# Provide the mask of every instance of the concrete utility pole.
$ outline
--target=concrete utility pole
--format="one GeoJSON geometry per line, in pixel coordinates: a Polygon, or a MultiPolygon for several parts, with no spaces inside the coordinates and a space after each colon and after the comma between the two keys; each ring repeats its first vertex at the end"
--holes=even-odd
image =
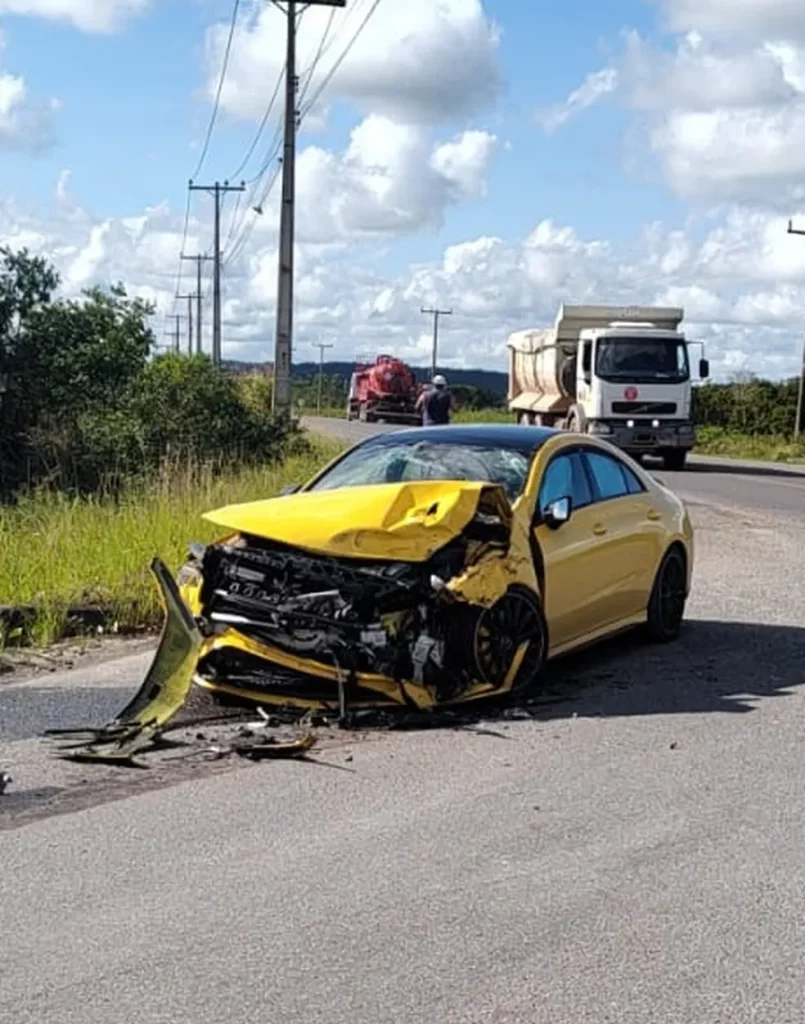
{"type": "MultiPolygon", "coordinates": [[[[794,429],[794,436],[798,437],[803,429],[803,407],[805,404],[805,340],[803,340],[802,353],[796,415],[794,429]]],[[[799,229],[794,229],[793,222],[789,219],[788,228],[788,234],[805,235],[805,230],[799,229]]]]}
{"type": "Polygon", "coordinates": [[[191,260],[196,262],[196,355],[202,354],[202,289],[201,285],[202,273],[202,262],[214,259],[209,255],[189,255],[181,254],[181,260],[191,260]]]}
{"type": "Polygon", "coordinates": [[[187,336],[188,340],[188,345],[187,352],[188,356],[192,356],[193,352],[193,300],[199,298],[199,293],[187,293],[175,296],[179,299],[186,299],[188,304],[188,310],[187,314],[188,328],[187,336]]]}
{"type": "Polygon", "coordinates": [[[440,316],[447,315],[452,315],[453,310],[443,310],[435,308],[421,308],[421,313],[433,316],[433,331],[432,354],[432,374],[435,375],[437,371],[438,339],[438,326],[440,316]]]}
{"type": "Polygon", "coordinates": [[[177,354],[180,352],[180,322],[182,318],[180,314],[175,314],[174,317],[175,323],[174,338],[174,342],[173,346],[174,350],[177,354]]]}
{"type": "Polygon", "coordinates": [[[324,366],[324,351],[334,346],[329,343],[313,343],[314,347],[318,347],[320,351],[319,365],[318,382],[317,411],[321,414],[322,402],[323,370],[324,366]]]}
{"type": "MultiPolygon", "coordinates": [[[[298,12],[313,6],[346,7],[346,0],[308,0],[300,4],[295,0],[287,0],[285,10],[287,26],[286,49],[284,130],[282,166],[282,187],[278,265],[278,280],[272,401],[275,415],[290,416],[293,328],[294,242],[295,220],[295,177],[296,133],[298,125],[298,112],[296,106],[298,82],[296,71],[296,37],[298,12]]],[[[276,0],[275,5],[282,9],[276,0]]]]}
{"type": "Polygon", "coordinates": [[[220,233],[220,218],[221,196],[231,192],[244,192],[246,187],[244,181],[239,185],[231,185],[226,181],[222,184],[216,181],[213,185],[195,185],[190,180],[189,185],[190,191],[205,191],[214,196],[214,240],[213,253],[214,269],[213,292],[213,324],[212,357],[215,366],[221,366],[221,305],[220,290],[221,268],[220,233]]]}

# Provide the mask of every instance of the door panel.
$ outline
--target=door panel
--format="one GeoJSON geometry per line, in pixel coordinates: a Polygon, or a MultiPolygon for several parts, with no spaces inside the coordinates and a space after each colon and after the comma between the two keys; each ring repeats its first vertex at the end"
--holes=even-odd
{"type": "Polygon", "coordinates": [[[606,539],[596,534],[594,529],[598,519],[598,511],[595,506],[587,506],[572,512],[570,521],[554,531],[543,524],[536,526],[535,535],[543,556],[545,580],[544,587],[544,608],[549,628],[551,648],[561,647],[593,631],[600,616],[601,598],[601,577],[595,566],[600,562],[602,542],[606,546],[606,539]]]}

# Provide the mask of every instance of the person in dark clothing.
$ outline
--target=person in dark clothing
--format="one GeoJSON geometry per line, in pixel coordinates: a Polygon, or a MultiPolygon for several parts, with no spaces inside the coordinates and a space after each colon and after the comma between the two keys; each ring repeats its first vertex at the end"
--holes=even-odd
{"type": "Polygon", "coordinates": [[[456,404],[454,398],[447,385],[447,381],[443,375],[437,373],[432,380],[432,386],[421,394],[417,402],[417,409],[422,409],[423,419],[423,426],[446,425],[450,423],[451,412],[456,411],[456,404]]]}

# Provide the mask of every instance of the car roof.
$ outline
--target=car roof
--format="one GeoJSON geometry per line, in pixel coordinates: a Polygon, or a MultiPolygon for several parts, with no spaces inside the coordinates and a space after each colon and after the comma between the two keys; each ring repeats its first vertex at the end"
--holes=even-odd
{"type": "Polygon", "coordinates": [[[564,432],[553,428],[497,423],[473,423],[395,430],[374,435],[363,442],[361,446],[378,446],[397,443],[416,443],[421,442],[450,445],[477,445],[485,447],[497,447],[516,450],[526,453],[533,453],[553,437],[564,432]]]}

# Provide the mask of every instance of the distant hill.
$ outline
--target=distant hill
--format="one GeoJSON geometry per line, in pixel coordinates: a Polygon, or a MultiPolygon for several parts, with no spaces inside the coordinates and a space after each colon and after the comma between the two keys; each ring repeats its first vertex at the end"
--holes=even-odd
{"type": "MultiPolygon", "coordinates": [[[[507,374],[503,372],[474,369],[440,368],[450,383],[484,389],[503,395],[507,392],[507,374]]],[[[354,370],[354,362],[330,361],[323,364],[324,375],[331,378],[342,378],[346,383],[354,370]]],[[[253,373],[271,373],[271,364],[234,361],[224,361],[224,367],[232,372],[253,373]]],[[[311,361],[293,364],[292,376],[297,379],[311,378],[319,373],[319,364],[311,361]]],[[[412,367],[418,381],[429,380],[430,370],[423,367],[412,367]]]]}

